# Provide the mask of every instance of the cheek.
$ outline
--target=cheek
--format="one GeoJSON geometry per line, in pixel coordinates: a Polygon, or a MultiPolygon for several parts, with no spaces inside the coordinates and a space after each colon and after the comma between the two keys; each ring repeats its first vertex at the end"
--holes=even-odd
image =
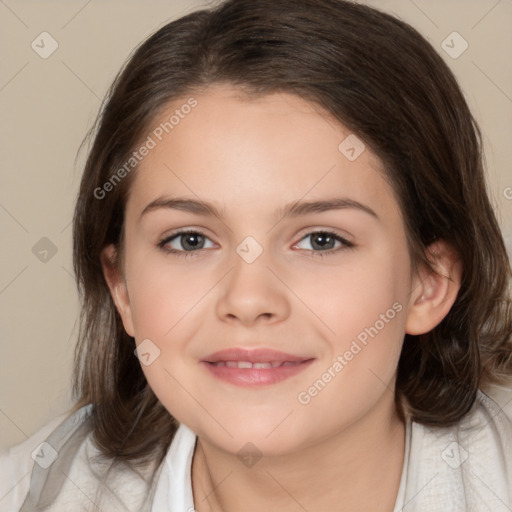
{"type": "Polygon", "coordinates": [[[361,333],[363,339],[365,330],[376,324],[380,333],[399,333],[404,326],[403,315],[397,315],[397,310],[405,311],[410,287],[408,259],[398,254],[382,252],[378,254],[366,253],[354,254],[346,264],[313,273],[304,273],[296,282],[302,282],[300,290],[296,285],[297,294],[308,298],[307,303],[311,311],[319,317],[328,328],[334,346],[341,351],[348,341],[355,338],[361,333]]]}
{"type": "Polygon", "coordinates": [[[212,275],[205,270],[192,273],[186,270],[186,266],[167,261],[165,255],[150,256],[143,254],[135,254],[127,270],[132,277],[129,284],[130,302],[136,337],[137,340],[145,338],[165,339],[172,331],[200,302],[209,289],[215,282],[212,275]]]}
{"type": "MultiPolygon", "coordinates": [[[[190,396],[182,387],[197,370],[197,362],[191,354],[190,340],[204,338],[201,333],[207,313],[204,309],[210,306],[207,295],[218,280],[213,269],[198,265],[194,266],[194,272],[186,271],[186,265],[168,261],[164,256],[133,252],[127,264],[127,274],[132,276],[129,283],[130,302],[134,327],[136,344],[147,343],[151,357],[150,364],[145,364],[141,357],[141,366],[149,384],[167,409],[181,419],[183,406],[188,412],[190,404],[190,396]]],[[[187,390],[195,396],[201,396],[201,390],[194,387],[194,383],[186,385],[187,390]]]]}
{"type": "Polygon", "coordinates": [[[359,289],[358,293],[350,294],[340,302],[341,307],[338,316],[326,319],[335,328],[336,336],[330,336],[329,355],[321,360],[315,371],[303,385],[296,398],[301,415],[305,422],[314,421],[315,416],[324,418],[322,428],[326,432],[340,425],[347,425],[356,421],[380,403],[392,403],[394,399],[394,380],[403,341],[405,320],[405,308],[399,300],[391,294],[375,287],[371,290],[359,289]]]}
{"type": "Polygon", "coordinates": [[[184,265],[171,264],[165,257],[133,252],[127,264],[127,274],[132,276],[128,286],[130,295],[130,302],[136,341],[141,354],[150,353],[149,361],[140,356],[141,366],[149,385],[169,412],[179,419],[201,414],[190,397],[190,392],[194,396],[201,396],[200,391],[190,384],[188,376],[197,371],[196,362],[186,355],[188,340],[195,335],[201,324],[201,318],[197,316],[203,314],[201,299],[212,285],[203,279],[203,273],[196,273],[192,279],[189,272],[184,272],[184,265]]]}
{"type": "MultiPolygon", "coordinates": [[[[360,257],[357,264],[347,265],[347,270],[333,268],[328,280],[309,279],[304,285],[304,292],[311,298],[310,307],[329,328],[330,333],[325,337],[330,342],[325,346],[330,364],[318,369],[317,376],[321,381],[329,379],[328,391],[314,400],[327,407],[330,400],[355,406],[354,397],[362,401],[366,398],[369,404],[378,397],[387,386],[391,387],[398,362],[404,337],[409,285],[409,263],[406,250],[403,256],[390,252],[360,257]],[[337,376],[330,380],[325,371],[337,376]]],[[[322,389],[322,381],[318,387],[322,389]]]]}

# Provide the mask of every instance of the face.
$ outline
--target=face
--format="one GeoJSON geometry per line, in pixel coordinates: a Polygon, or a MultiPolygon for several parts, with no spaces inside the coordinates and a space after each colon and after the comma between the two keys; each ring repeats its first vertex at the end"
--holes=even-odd
{"type": "MultiPolygon", "coordinates": [[[[399,207],[378,158],[345,128],[316,107],[297,96],[281,93],[250,100],[228,86],[217,86],[193,97],[198,103],[159,139],[153,134],[156,143],[137,169],[125,210],[125,252],[123,274],[111,288],[126,329],[140,347],[142,369],[156,395],[172,415],[208,441],[235,454],[249,440],[263,453],[283,453],[306,447],[354,425],[385,401],[389,405],[414,288],[405,230],[399,207]]],[[[156,128],[187,102],[188,97],[173,102],[154,124],[156,128]]]]}

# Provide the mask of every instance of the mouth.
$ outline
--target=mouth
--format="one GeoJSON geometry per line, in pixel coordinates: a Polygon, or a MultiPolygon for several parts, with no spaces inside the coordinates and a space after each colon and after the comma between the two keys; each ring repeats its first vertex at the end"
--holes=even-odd
{"type": "Polygon", "coordinates": [[[294,355],[267,349],[238,349],[234,348],[217,352],[206,357],[201,364],[207,368],[213,376],[221,380],[237,386],[263,386],[275,384],[301,372],[313,362],[314,358],[294,355]]]}
{"type": "Polygon", "coordinates": [[[240,361],[218,361],[214,362],[209,363],[217,367],[226,366],[232,368],[241,368],[248,369],[252,368],[259,369],[267,369],[288,366],[295,366],[301,363],[303,361],[276,361],[262,362],[240,361]]]}

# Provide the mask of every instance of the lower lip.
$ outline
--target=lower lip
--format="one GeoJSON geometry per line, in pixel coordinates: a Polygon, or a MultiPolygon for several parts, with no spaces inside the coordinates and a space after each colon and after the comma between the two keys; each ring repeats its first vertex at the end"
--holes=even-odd
{"type": "Polygon", "coordinates": [[[310,359],[293,366],[283,366],[272,368],[259,369],[251,368],[242,368],[223,366],[218,366],[204,361],[200,362],[216,377],[222,380],[238,386],[255,387],[269,385],[278,383],[303,371],[314,361],[310,359]]]}

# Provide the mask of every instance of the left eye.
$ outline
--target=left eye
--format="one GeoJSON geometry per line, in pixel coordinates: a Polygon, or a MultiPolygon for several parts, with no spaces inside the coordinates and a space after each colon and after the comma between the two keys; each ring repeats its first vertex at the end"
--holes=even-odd
{"type": "Polygon", "coordinates": [[[348,241],[333,233],[322,231],[318,231],[316,232],[310,233],[303,238],[299,243],[294,246],[303,249],[317,251],[326,251],[335,250],[343,246],[351,247],[352,245],[348,241]],[[309,241],[306,247],[300,247],[300,244],[305,241],[309,241]]]}

